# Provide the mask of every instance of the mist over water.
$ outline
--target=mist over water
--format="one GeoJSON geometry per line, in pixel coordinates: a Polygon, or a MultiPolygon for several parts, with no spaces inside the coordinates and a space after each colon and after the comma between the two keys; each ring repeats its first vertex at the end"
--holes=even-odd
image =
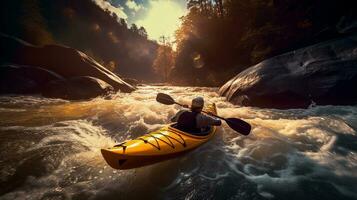
{"type": "Polygon", "coordinates": [[[98,98],[91,101],[83,101],[73,102],[25,96],[4,96],[0,98],[0,199],[162,199],[351,199],[357,199],[357,107],[341,106],[319,106],[306,109],[282,110],[239,107],[226,102],[224,98],[217,95],[217,88],[180,87],[164,86],[141,86],[138,90],[130,94],[117,93],[110,98],[98,98]],[[137,137],[145,133],[162,127],[180,108],[156,103],[155,98],[158,92],[163,92],[171,95],[179,102],[188,104],[192,98],[198,95],[204,96],[206,102],[216,102],[218,109],[218,114],[225,117],[236,117],[244,119],[253,125],[252,133],[247,137],[237,134],[224,124],[210,142],[184,156],[150,166],[131,170],[121,171],[110,168],[101,157],[100,149],[110,147],[118,142],[137,137]]]}

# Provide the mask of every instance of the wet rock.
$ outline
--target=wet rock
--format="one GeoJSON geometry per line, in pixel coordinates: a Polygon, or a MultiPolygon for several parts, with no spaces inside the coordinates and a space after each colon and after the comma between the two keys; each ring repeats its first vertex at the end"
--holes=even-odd
{"type": "Polygon", "coordinates": [[[13,65],[10,64],[6,65],[0,65],[0,94],[33,94],[40,93],[43,85],[50,81],[63,80],[63,77],[57,74],[47,70],[39,67],[25,66],[13,65]]]}
{"type": "Polygon", "coordinates": [[[57,80],[49,82],[42,91],[42,95],[49,98],[59,98],[71,100],[79,100],[95,98],[95,97],[102,96],[109,94],[114,91],[113,87],[107,83],[99,79],[93,77],[85,76],[79,77],[74,77],[67,80],[57,80]]]}
{"type": "Polygon", "coordinates": [[[271,58],[247,69],[240,73],[230,80],[220,88],[219,93],[233,103],[245,106],[251,106],[288,109],[289,108],[305,108],[312,104],[323,105],[353,105],[357,103],[357,93],[355,92],[357,85],[357,34],[342,38],[321,43],[271,58]]]}
{"type": "Polygon", "coordinates": [[[132,78],[122,78],[124,82],[125,81],[127,83],[128,83],[133,86],[137,86],[139,83],[140,82],[136,79],[132,78]]]}
{"type": "Polygon", "coordinates": [[[91,76],[103,80],[112,86],[115,90],[119,90],[122,92],[132,92],[135,88],[121,79],[116,75],[102,66],[93,59],[82,52],[69,47],[57,45],[48,45],[41,47],[34,46],[18,39],[1,34],[0,35],[0,63],[14,63],[22,65],[34,66],[43,68],[47,70],[52,71],[62,76],[67,79],[79,76],[91,76]]]}

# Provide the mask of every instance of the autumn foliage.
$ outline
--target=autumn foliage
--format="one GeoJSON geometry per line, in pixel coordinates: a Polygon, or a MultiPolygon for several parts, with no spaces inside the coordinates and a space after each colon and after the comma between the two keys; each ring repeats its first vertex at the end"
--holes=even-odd
{"type": "Polygon", "coordinates": [[[335,0],[213,0],[188,0],[187,6],[189,10],[188,14],[182,17],[182,25],[176,32],[177,54],[173,71],[175,75],[170,79],[179,84],[200,85],[220,85],[233,76],[250,66],[270,57],[315,43],[344,35],[352,31],[349,27],[356,19],[354,0],[343,1],[335,0]],[[198,54],[203,66],[199,67],[195,63],[198,54]]]}
{"type": "Polygon", "coordinates": [[[167,82],[172,69],[174,66],[174,53],[172,49],[171,45],[167,44],[161,44],[157,50],[157,52],[156,57],[153,64],[153,68],[158,75],[160,76],[162,81],[167,82]]]}

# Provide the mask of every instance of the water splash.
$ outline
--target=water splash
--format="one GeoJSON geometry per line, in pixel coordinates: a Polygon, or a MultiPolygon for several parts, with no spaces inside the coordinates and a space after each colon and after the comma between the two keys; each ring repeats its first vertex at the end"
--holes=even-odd
{"type": "Polygon", "coordinates": [[[73,102],[26,96],[0,97],[0,170],[0,199],[103,199],[135,199],[139,198],[166,199],[284,199],[288,196],[292,199],[357,199],[357,149],[356,138],[357,108],[345,106],[318,106],[307,109],[282,110],[239,107],[227,102],[216,94],[217,88],[212,88],[157,86],[143,86],[131,94],[116,94],[107,99],[99,98],[88,101],[79,101],[73,102]],[[252,134],[246,138],[232,131],[228,126],[224,125],[213,140],[187,155],[147,167],[125,171],[114,170],[107,166],[100,154],[100,148],[110,147],[117,142],[136,137],[152,130],[162,127],[174,113],[178,111],[179,107],[161,105],[154,100],[158,92],[170,93],[178,102],[189,104],[192,98],[199,95],[204,97],[207,101],[217,103],[219,114],[226,117],[239,117],[253,124],[252,134]]]}

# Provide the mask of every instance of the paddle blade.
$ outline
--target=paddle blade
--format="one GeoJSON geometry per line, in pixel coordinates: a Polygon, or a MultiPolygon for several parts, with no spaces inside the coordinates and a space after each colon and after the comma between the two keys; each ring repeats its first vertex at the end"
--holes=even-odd
{"type": "Polygon", "coordinates": [[[236,118],[226,118],[225,120],[228,125],[233,129],[243,135],[248,135],[250,133],[251,129],[251,125],[248,123],[240,119],[236,118]]]}
{"type": "Polygon", "coordinates": [[[166,105],[170,105],[175,104],[175,103],[174,99],[170,96],[166,94],[162,93],[158,93],[156,99],[159,102],[166,105]]]}

